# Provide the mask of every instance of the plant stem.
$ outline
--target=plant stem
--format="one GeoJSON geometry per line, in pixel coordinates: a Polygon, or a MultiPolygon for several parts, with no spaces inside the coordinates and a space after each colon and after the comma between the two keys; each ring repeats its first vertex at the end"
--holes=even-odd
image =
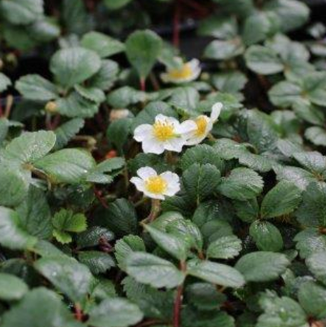
{"type": "Polygon", "coordinates": [[[81,307],[79,303],[76,303],[74,307],[75,311],[75,316],[76,320],[77,320],[81,322],[83,321],[83,315],[81,307]]]}
{"type": "Polygon", "coordinates": [[[99,190],[94,186],[94,193],[96,197],[102,205],[103,207],[107,209],[108,207],[108,205],[103,198],[99,190]]]}
{"type": "Polygon", "coordinates": [[[6,101],[5,113],[4,114],[5,118],[9,118],[11,110],[13,103],[13,97],[12,95],[8,95],[6,101]]]}
{"type": "Polygon", "coordinates": [[[152,204],[150,213],[147,218],[145,218],[142,222],[141,220],[141,224],[144,224],[153,222],[159,213],[161,209],[161,207],[160,200],[156,199],[152,199],[152,204]]]}
{"type": "Polygon", "coordinates": [[[141,91],[146,92],[146,82],[145,78],[141,77],[140,80],[140,87],[141,91]]]}
{"type": "MultiPolygon", "coordinates": [[[[183,295],[183,283],[177,287],[177,292],[174,304],[173,326],[174,327],[179,327],[180,325],[180,318],[181,310],[183,295]]],[[[187,271],[186,270],[186,263],[183,261],[181,261],[180,264],[180,270],[183,272],[187,271]]]]}

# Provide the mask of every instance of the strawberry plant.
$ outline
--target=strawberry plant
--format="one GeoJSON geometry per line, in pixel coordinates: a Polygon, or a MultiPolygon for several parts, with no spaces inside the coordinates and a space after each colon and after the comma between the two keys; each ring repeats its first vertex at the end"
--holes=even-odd
{"type": "Polygon", "coordinates": [[[160,327],[326,327],[326,115],[326,26],[314,19],[315,12],[300,0],[155,0],[151,3],[140,0],[23,0],[0,0],[0,327],[160,327]],[[184,33],[184,24],[190,17],[193,26],[184,33]],[[189,43],[198,55],[195,59],[188,50],[189,43]],[[162,32],[162,21],[169,32],[162,32]]]}

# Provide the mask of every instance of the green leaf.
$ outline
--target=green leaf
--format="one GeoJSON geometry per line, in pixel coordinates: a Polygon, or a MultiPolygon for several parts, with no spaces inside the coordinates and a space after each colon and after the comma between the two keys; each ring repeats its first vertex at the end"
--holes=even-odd
{"type": "Polygon", "coordinates": [[[61,98],[56,101],[57,107],[57,112],[64,116],[71,117],[75,117],[84,118],[93,117],[95,113],[97,113],[99,108],[99,104],[91,101],[83,97],[77,92],[71,92],[67,98],[61,98]]]}
{"type": "Polygon", "coordinates": [[[235,200],[239,200],[242,201],[254,198],[259,194],[260,194],[263,188],[263,181],[261,177],[254,171],[250,169],[244,168],[237,168],[232,170],[230,176],[222,178],[221,183],[218,187],[219,192],[225,196],[235,200]]]}
{"type": "Polygon", "coordinates": [[[272,224],[268,222],[260,221],[256,221],[251,224],[249,233],[254,240],[258,249],[264,251],[279,252],[283,247],[283,239],[279,229],[272,224]]]}
{"type": "Polygon", "coordinates": [[[7,89],[11,84],[11,82],[9,78],[4,74],[0,72],[0,92],[2,92],[6,90],[7,90],[7,89]]]}
{"type": "Polygon", "coordinates": [[[237,288],[241,287],[246,283],[241,273],[235,269],[231,267],[226,265],[208,261],[202,261],[197,263],[191,264],[188,265],[188,269],[187,273],[192,276],[199,278],[214,284],[223,286],[228,287],[237,288]]]}
{"type": "Polygon", "coordinates": [[[16,276],[4,273],[0,273],[0,299],[6,301],[20,300],[28,291],[28,287],[22,279],[16,277],[16,276]]]}
{"type": "Polygon", "coordinates": [[[90,227],[85,231],[77,235],[76,236],[76,241],[79,249],[80,248],[84,248],[93,247],[99,245],[101,239],[103,239],[107,241],[111,241],[114,239],[114,235],[112,232],[105,228],[97,226],[92,226],[94,227],[90,227]]]}
{"type": "Polygon", "coordinates": [[[122,87],[117,89],[113,91],[108,95],[107,100],[108,104],[115,108],[125,108],[133,104],[139,103],[140,102],[144,102],[148,99],[146,93],[135,89],[129,86],[124,86],[122,87]]]}
{"type": "Polygon", "coordinates": [[[308,281],[301,286],[298,293],[298,299],[300,304],[309,316],[312,316],[318,319],[323,319],[326,315],[326,289],[320,285],[312,281],[308,281]]]}
{"type": "Polygon", "coordinates": [[[236,236],[224,236],[210,243],[207,249],[207,258],[222,259],[231,259],[239,255],[239,254],[242,249],[242,243],[240,239],[236,236]]]}
{"type": "Polygon", "coordinates": [[[307,318],[305,313],[298,303],[290,298],[285,296],[280,298],[274,295],[270,295],[265,298],[260,299],[259,303],[265,312],[259,316],[258,321],[255,327],[308,327],[307,318]]]}
{"type": "Polygon", "coordinates": [[[22,77],[16,82],[15,87],[26,99],[38,101],[47,101],[55,99],[59,96],[56,86],[41,76],[35,74],[31,74],[22,77]]]}
{"type": "Polygon", "coordinates": [[[56,141],[56,135],[51,131],[41,131],[35,132],[27,132],[16,138],[11,141],[6,148],[4,153],[6,158],[17,161],[21,163],[33,163],[38,160],[45,156],[53,147],[56,141]]]}
{"type": "Polygon", "coordinates": [[[280,21],[281,25],[283,31],[290,31],[299,27],[303,25],[309,18],[309,8],[303,3],[299,1],[285,0],[274,0],[269,2],[264,6],[264,10],[272,11],[276,13],[280,21]]]}
{"type": "Polygon", "coordinates": [[[305,134],[306,139],[307,139],[314,144],[320,146],[326,146],[326,132],[324,128],[319,127],[315,126],[316,127],[310,127],[306,129],[305,134]]]}
{"type": "Polygon", "coordinates": [[[265,282],[277,279],[281,274],[283,274],[287,267],[290,263],[284,254],[269,252],[259,251],[261,252],[253,252],[245,255],[239,259],[235,267],[238,270],[242,273],[246,281],[250,282],[265,282]]]}
{"type": "Polygon", "coordinates": [[[70,48],[64,49],[57,51],[51,59],[50,66],[51,71],[54,75],[56,79],[62,86],[66,88],[70,88],[75,85],[83,82],[95,74],[100,69],[101,65],[101,61],[99,56],[94,52],[90,50],[83,48],[79,47],[70,48]]]}
{"type": "Polygon", "coordinates": [[[75,118],[66,122],[57,128],[54,132],[56,135],[56,143],[54,148],[57,150],[58,149],[62,148],[67,145],[70,140],[84,127],[84,120],[80,118],[75,118]]]}
{"type": "Polygon", "coordinates": [[[62,292],[69,297],[70,300],[76,303],[80,301],[85,297],[89,290],[92,275],[89,270],[85,265],[78,263],[78,261],[72,258],[60,256],[61,257],[45,257],[36,261],[34,264],[35,269],[46,278],[57,288],[62,292]]]}
{"type": "Polygon", "coordinates": [[[101,89],[94,87],[87,87],[79,85],[75,85],[74,88],[74,89],[79,95],[88,100],[97,104],[99,104],[105,100],[105,93],[101,89]]]}
{"type": "Polygon", "coordinates": [[[243,221],[247,223],[250,223],[254,221],[258,218],[259,214],[259,206],[257,201],[257,197],[252,199],[244,201],[233,201],[234,206],[238,217],[243,221]]]}
{"type": "Polygon", "coordinates": [[[88,172],[95,167],[95,161],[92,157],[87,151],[80,149],[63,149],[52,154],[48,155],[41,159],[35,162],[35,167],[43,171],[48,175],[52,182],[57,183],[65,183],[76,184],[81,182],[86,176],[88,172]]]}
{"type": "Polygon", "coordinates": [[[210,164],[206,164],[202,165],[195,163],[183,173],[182,179],[183,185],[189,197],[198,203],[202,201],[202,200],[215,192],[220,181],[220,171],[214,166],[210,164]]]}
{"type": "Polygon", "coordinates": [[[88,80],[88,84],[89,86],[99,88],[105,91],[111,88],[116,80],[118,76],[117,76],[119,72],[119,68],[118,64],[114,61],[110,60],[102,60],[101,63],[101,67],[99,71],[88,80]]]}
{"type": "Polygon", "coordinates": [[[151,254],[140,252],[132,252],[128,257],[126,261],[127,273],[140,283],[151,285],[152,287],[159,288],[165,287],[168,288],[173,288],[183,283],[185,277],[183,273],[176,268],[172,263],[166,260],[160,258],[151,254]]]}
{"type": "Polygon", "coordinates": [[[326,251],[326,236],[320,233],[318,229],[314,228],[307,228],[296,235],[294,239],[297,242],[296,247],[300,252],[300,257],[302,258],[306,258],[313,254],[314,253],[326,251]]]}
{"type": "Polygon", "coordinates": [[[29,184],[25,176],[22,172],[15,168],[11,168],[7,166],[3,165],[0,168],[0,181],[1,179],[0,188],[0,205],[4,206],[8,206],[10,207],[19,205],[24,199],[27,195],[29,184]]]}
{"type": "Polygon", "coordinates": [[[61,231],[72,232],[79,233],[85,231],[87,227],[87,221],[85,215],[80,213],[78,214],[73,214],[75,213],[71,210],[61,209],[59,212],[55,213],[54,217],[52,219],[52,223],[55,228],[61,231]]]}
{"type": "Polygon", "coordinates": [[[2,327],[24,327],[29,326],[40,327],[44,326],[51,327],[65,326],[66,327],[82,327],[83,324],[75,320],[72,313],[67,308],[56,293],[44,288],[36,288],[27,293],[23,299],[18,304],[14,306],[2,316],[2,327]]]}
{"type": "Polygon", "coordinates": [[[46,198],[45,193],[41,190],[35,187],[30,186],[26,199],[16,208],[17,214],[18,212],[21,227],[30,234],[40,239],[49,239],[52,235],[51,213],[49,205],[46,198]]]}
{"type": "Polygon", "coordinates": [[[63,244],[67,244],[72,242],[72,236],[67,232],[65,232],[60,230],[54,229],[53,232],[53,236],[59,243],[63,244]]]}
{"type": "Polygon", "coordinates": [[[204,53],[204,57],[208,59],[222,60],[226,60],[231,59],[242,54],[244,51],[244,47],[242,42],[240,38],[236,37],[236,38],[228,40],[215,40],[213,41],[205,48],[204,53]]]}
{"type": "Polygon", "coordinates": [[[186,170],[191,167],[195,163],[202,164],[210,164],[216,166],[216,168],[223,172],[224,168],[224,163],[220,156],[219,152],[214,148],[205,144],[201,144],[194,147],[187,149],[182,156],[181,161],[181,166],[182,170],[186,170]]]}
{"type": "Polygon", "coordinates": [[[288,214],[295,210],[299,205],[301,201],[301,190],[294,184],[288,181],[281,181],[272,189],[267,193],[262,202],[261,207],[261,217],[266,219],[288,214]]]}
{"type": "Polygon", "coordinates": [[[276,53],[266,47],[255,45],[248,48],[245,54],[245,58],[248,68],[255,72],[259,74],[266,75],[275,74],[283,71],[284,67],[282,62],[276,53]]]}
{"type": "Polygon", "coordinates": [[[302,90],[300,86],[292,82],[287,81],[283,81],[276,84],[270,89],[268,93],[270,101],[276,106],[283,107],[290,107],[296,103],[296,102],[301,100],[301,98],[302,90]]]}
{"type": "Polygon", "coordinates": [[[177,237],[172,234],[169,234],[161,231],[148,225],[145,225],[145,230],[149,232],[149,233],[153,239],[159,246],[160,247],[172,256],[179,260],[180,261],[185,261],[187,257],[188,252],[188,248],[187,243],[186,241],[177,237]]]}
{"type": "Polygon", "coordinates": [[[141,79],[145,79],[147,77],[161,52],[162,45],[162,41],[160,37],[152,31],[148,30],[138,31],[132,33],[128,38],[125,43],[126,47],[126,54],[129,61],[133,67],[139,75],[141,79]]]}
{"type": "Polygon", "coordinates": [[[98,251],[82,251],[84,252],[79,252],[78,257],[79,261],[83,264],[89,267],[90,271],[94,274],[97,275],[101,273],[105,273],[107,271],[112,267],[115,267],[115,263],[112,257],[107,253],[102,252],[98,251]]]}
{"type": "Polygon", "coordinates": [[[112,121],[107,130],[107,137],[109,141],[110,142],[112,142],[121,152],[124,145],[128,140],[131,130],[132,119],[128,118],[124,118],[112,121]]]}
{"type": "Polygon", "coordinates": [[[238,71],[229,71],[225,72],[212,75],[212,82],[216,89],[220,90],[221,92],[230,93],[236,93],[243,89],[248,80],[246,76],[242,73],[238,71]]]}
{"type": "Polygon", "coordinates": [[[313,254],[306,259],[306,264],[309,269],[316,278],[325,285],[326,285],[326,253],[322,252],[318,252],[313,254]]]}
{"type": "Polygon", "coordinates": [[[92,50],[98,54],[101,58],[106,58],[124,51],[124,44],[117,40],[107,35],[97,32],[93,31],[84,35],[81,41],[81,45],[85,48],[92,50]]]}
{"type": "Polygon", "coordinates": [[[193,87],[187,86],[185,87],[178,87],[173,89],[171,96],[168,102],[171,105],[176,108],[177,111],[183,114],[189,114],[196,113],[196,109],[197,109],[200,98],[199,92],[193,87]]]}
{"type": "Polygon", "coordinates": [[[90,317],[88,323],[93,326],[98,327],[125,327],[137,324],[143,318],[143,314],[140,310],[138,306],[129,301],[125,299],[119,298],[113,298],[111,299],[107,299],[103,301],[97,306],[93,308],[90,312],[90,317]]]}
{"type": "Polygon", "coordinates": [[[104,0],[104,4],[111,10],[117,10],[122,8],[128,4],[132,0],[104,0]]]}
{"type": "Polygon", "coordinates": [[[17,213],[10,209],[4,207],[0,207],[0,244],[5,247],[11,249],[15,249],[19,250],[30,249],[36,244],[37,240],[34,236],[30,235],[24,230],[20,227],[20,219],[17,213]]]}
{"type": "Polygon", "coordinates": [[[139,236],[133,235],[127,235],[115,243],[115,256],[118,262],[118,266],[123,270],[125,271],[126,269],[126,260],[129,255],[133,252],[146,252],[146,250],[144,242],[139,236]]]}
{"type": "Polygon", "coordinates": [[[10,0],[6,1],[2,1],[0,6],[2,14],[10,23],[15,24],[19,24],[26,25],[32,23],[40,17],[42,16],[43,12],[43,0],[27,0],[23,2],[19,0],[10,0]]]}
{"type": "Polygon", "coordinates": [[[293,156],[304,168],[308,170],[314,174],[322,174],[326,169],[326,160],[324,156],[320,153],[315,151],[310,151],[312,152],[298,152],[293,154],[293,156]]]}
{"type": "Polygon", "coordinates": [[[136,234],[138,229],[138,221],[137,217],[136,212],[133,205],[126,199],[122,198],[123,199],[118,199],[111,203],[107,211],[103,221],[104,225],[106,226],[115,233],[119,236],[123,236],[127,234],[136,234]]]}
{"type": "Polygon", "coordinates": [[[235,18],[230,16],[225,17],[221,16],[212,16],[208,18],[201,21],[198,30],[199,35],[204,36],[210,36],[219,39],[228,39],[238,36],[238,31],[237,22],[235,18]]]}
{"type": "Polygon", "coordinates": [[[300,223],[306,226],[316,227],[319,226],[326,226],[326,185],[323,183],[318,183],[314,182],[310,183],[306,190],[303,193],[303,199],[302,203],[299,208],[296,212],[296,215],[300,223]]]}

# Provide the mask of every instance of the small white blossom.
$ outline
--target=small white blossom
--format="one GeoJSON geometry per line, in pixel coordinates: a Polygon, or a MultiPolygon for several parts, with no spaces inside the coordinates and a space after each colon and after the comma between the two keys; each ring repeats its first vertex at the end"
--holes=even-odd
{"type": "Polygon", "coordinates": [[[217,120],[219,116],[223,106],[223,104],[219,102],[213,105],[211,115],[210,117],[203,115],[198,116],[197,118],[193,120],[196,124],[196,129],[189,134],[187,140],[186,145],[195,145],[200,143],[205,139],[212,129],[214,124],[217,120]]]}
{"type": "Polygon", "coordinates": [[[201,72],[200,64],[199,60],[195,59],[193,59],[190,61],[186,63],[182,63],[182,59],[180,57],[175,60],[179,61],[180,67],[181,68],[167,68],[167,70],[165,73],[161,74],[161,78],[163,82],[168,83],[180,84],[190,82],[196,80],[199,76],[201,72]]]}
{"type": "Polygon", "coordinates": [[[180,189],[180,180],[178,175],[169,171],[167,171],[159,175],[157,173],[153,168],[149,167],[143,167],[138,170],[136,174],[140,177],[135,177],[131,178],[130,182],[134,184],[138,190],[144,193],[148,197],[153,199],[157,199],[164,200],[166,196],[174,196],[180,189]]]}
{"type": "Polygon", "coordinates": [[[160,114],[156,116],[154,124],[143,124],[137,127],[134,132],[134,139],[137,141],[142,143],[142,150],[146,153],[162,154],[165,150],[177,152],[181,152],[183,147],[187,140],[187,135],[193,131],[196,130],[197,126],[195,122],[190,120],[186,121],[180,124],[177,119],[160,114]]]}

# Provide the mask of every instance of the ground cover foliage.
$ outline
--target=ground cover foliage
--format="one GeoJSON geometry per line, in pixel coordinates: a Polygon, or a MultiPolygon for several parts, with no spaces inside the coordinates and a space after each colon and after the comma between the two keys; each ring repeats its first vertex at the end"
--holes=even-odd
{"type": "Polygon", "coordinates": [[[0,327],[125,327],[129,326],[218,327],[326,327],[326,127],[326,43],[322,40],[326,29],[321,23],[311,24],[309,8],[302,2],[291,0],[215,0],[211,2],[154,0],[152,6],[137,0],[80,1],[0,0],[1,71],[0,78],[0,327]],[[198,22],[196,38],[209,40],[197,61],[177,49],[182,34],[174,28],[173,45],[152,30],[159,10],[178,21],[181,11],[188,13],[189,8],[198,22]],[[33,65],[28,75],[19,71],[22,62],[29,56],[36,56],[40,62],[46,61],[46,70],[33,65]]]}

